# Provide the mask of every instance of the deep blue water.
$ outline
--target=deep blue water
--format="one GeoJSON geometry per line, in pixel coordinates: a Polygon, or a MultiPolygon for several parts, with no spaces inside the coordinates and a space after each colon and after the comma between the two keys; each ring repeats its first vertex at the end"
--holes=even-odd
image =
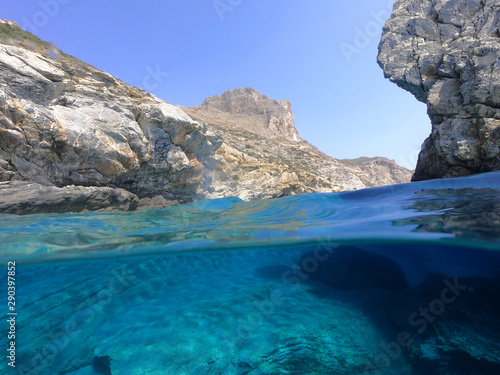
{"type": "Polygon", "coordinates": [[[15,317],[15,369],[5,355],[0,366],[1,374],[312,374],[500,374],[500,172],[464,178],[440,180],[332,194],[308,194],[265,201],[243,202],[236,198],[196,202],[182,206],[140,212],[18,215],[0,215],[0,237],[5,297],[2,347],[9,356],[9,318],[15,317]],[[7,302],[7,263],[15,261],[15,309],[9,314],[7,302]]]}

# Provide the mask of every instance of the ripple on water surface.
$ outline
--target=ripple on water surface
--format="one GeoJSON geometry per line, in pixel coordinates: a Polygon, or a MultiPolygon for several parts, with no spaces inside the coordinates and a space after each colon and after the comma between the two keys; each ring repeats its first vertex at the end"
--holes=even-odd
{"type": "MultiPolygon", "coordinates": [[[[448,374],[500,374],[500,172],[472,177],[402,185],[336,194],[310,194],[265,201],[243,202],[235,198],[199,202],[158,210],[118,213],[3,215],[0,227],[1,254],[4,262],[16,260],[16,308],[19,313],[16,323],[16,368],[23,374],[448,374]]],[[[0,366],[0,374],[12,373],[5,360],[0,366]]]]}

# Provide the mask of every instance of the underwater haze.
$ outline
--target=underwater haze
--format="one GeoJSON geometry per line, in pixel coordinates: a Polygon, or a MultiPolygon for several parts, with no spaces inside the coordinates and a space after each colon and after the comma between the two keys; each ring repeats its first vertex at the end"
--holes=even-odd
{"type": "Polygon", "coordinates": [[[244,202],[236,198],[202,201],[165,209],[134,212],[119,212],[18,215],[0,215],[0,236],[3,280],[12,282],[9,303],[5,303],[2,342],[4,353],[0,374],[64,375],[121,374],[236,374],[240,375],[325,374],[500,375],[500,171],[470,177],[430,181],[331,194],[305,194],[272,200],[244,202]]]}

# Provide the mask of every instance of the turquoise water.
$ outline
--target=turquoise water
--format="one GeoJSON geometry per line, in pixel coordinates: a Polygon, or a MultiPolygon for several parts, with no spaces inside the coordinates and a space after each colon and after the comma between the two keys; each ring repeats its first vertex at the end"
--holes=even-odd
{"type": "Polygon", "coordinates": [[[500,374],[500,172],[470,177],[401,185],[334,194],[309,194],[264,201],[244,202],[234,198],[198,202],[176,207],[138,212],[66,214],[0,215],[0,254],[7,294],[7,262],[15,262],[15,308],[9,312],[5,297],[2,344],[8,357],[12,348],[7,333],[15,327],[15,363],[6,356],[0,366],[0,374],[444,374],[500,374]],[[6,321],[15,316],[14,324],[6,321]]]}

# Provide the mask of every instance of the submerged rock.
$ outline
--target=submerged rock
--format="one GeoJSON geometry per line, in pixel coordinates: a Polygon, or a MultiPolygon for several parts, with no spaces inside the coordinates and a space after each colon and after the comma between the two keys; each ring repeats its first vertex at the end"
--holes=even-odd
{"type": "MultiPolygon", "coordinates": [[[[30,346],[20,346],[18,350],[19,366],[25,373],[82,375],[96,372],[82,372],[91,369],[92,358],[108,356],[112,359],[109,370],[114,374],[192,374],[209,375],[232,374],[362,374],[369,361],[373,360],[383,336],[376,328],[367,315],[347,304],[335,304],[307,293],[307,285],[285,286],[280,278],[274,280],[257,278],[253,267],[286,262],[286,266],[301,253],[293,249],[268,251],[260,248],[259,251],[233,251],[213,253],[196,253],[148,258],[131,258],[57,264],[28,265],[24,270],[22,291],[25,296],[21,307],[27,319],[38,328],[25,330],[24,335],[30,346]],[[68,343],[59,351],[57,359],[50,357],[43,361],[36,361],[34,355],[42,351],[47,342],[68,343]],[[40,280],[39,274],[51,274],[51,283],[45,283],[40,280]],[[41,314],[40,306],[47,306],[41,314]],[[53,336],[59,341],[50,341],[53,336]]],[[[404,358],[399,358],[386,374],[409,374],[404,358]]]]}
{"type": "Polygon", "coordinates": [[[407,354],[417,374],[428,374],[445,375],[468,374],[495,375],[500,373],[500,343],[498,335],[500,331],[500,284],[496,281],[480,276],[461,278],[454,278],[444,275],[431,275],[404,300],[400,302],[401,308],[391,312],[399,330],[410,334],[410,344],[407,348],[407,354]]]}
{"type": "Polygon", "coordinates": [[[423,145],[413,179],[415,181],[436,178],[463,176],[500,169],[500,52],[498,19],[500,12],[500,1],[452,0],[424,1],[410,0],[396,0],[391,18],[385,24],[379,48],[378,62],[384,71],[384,75],[400,87],[414,94],[417,99],[427,104],[428,113],[432,123],[432,132],[423,145]]]}
{"type": "Polygon", "coordinates": [[[303,255],[300,261],[303,274],[295,273],[311,286],[311,294],[337,301],[346,302],[362,310],[386,336],[378,350],[369,361],[364,373],[373,375],[389,373],[396,361],[405,358],[412,367],[411,375],[442,375],[471,374],[492,375],[500,373],[500,275],[486,276],[488,270],[474,267],[474,262],[483,258],[497,272],[500,265],[500,258],[494,253],[483,253],[476,249],[469,249],[473,258],[469,260],[458,248],[448,251],[447,247],[429,247],[422,245],[411,248],[400,244],[397,251],[388,251],[386,257],[352,246],[341,246],[334,248],[327,259],[318,260],[318,254],[312,251],[303,255]],[[421,283],[407,288],[404,273],[389,256],[397,257],[400,261],[406,256],[414,257],[413,251],[422,258],[412,258],[414,268],[425,268],[426,263],[439,262],[446,273],[428,273],[421,283]],[[455,261],[463,268],[477,271],[467,276],[460,276],[455,261]],[[309,282],[309,280],[320,280],[321,285],[309,282]],[[313,259],[317,260],[315,267],[313,259]]]}
{"type": "Polygon", "coordinates": [[[319,280],[336,289],[345,290],[379,288],[395,291],[400,291],[405,289],[408,285],[403,271],[395,261],[387,257],[367,251],[358,247],[342,245],[333,249],[326,259],[317,261],[314,252],[306,253],[302,258],[300,263],[303,271],[310,275],[311,279],[319,280]]]}
{"type": "Polygon", "coordinates": [[[92,367],[93,371],[97,374],[110,375],[112,375],[111,368],[111,358],[108,356],[94,356],[93,362],[92,363],[92,367]]]}

